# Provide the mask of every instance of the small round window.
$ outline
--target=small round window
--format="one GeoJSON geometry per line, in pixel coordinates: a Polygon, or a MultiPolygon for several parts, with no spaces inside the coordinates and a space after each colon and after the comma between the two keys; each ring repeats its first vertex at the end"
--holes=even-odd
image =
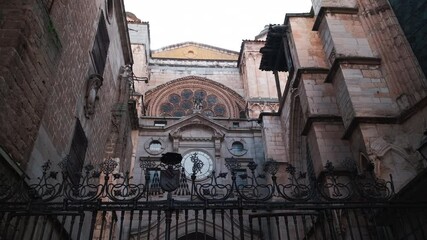
{"type": "Polygon", "coordinates": [[[242,152],[244,149],[244,147],[242,143],[240,142],[236,142],[238,141],[232,143],[232,151],[236,152],[237,153],[242,152]]]}
{"type": "Polygon", "coordinates": [[[231,143],[232,144],[227,146],[229,146],[228,151],[229,149],[230,153],[236,156],[241,156],[247,153],[247,149],[244,148],[244,144],[242,142],[238,141],[235,141],[231,143]]]}
{"type": "Polygon", "coordinates": [[[151,142],[150,142],[149,146],[149,150],[152,151],[156,152],[161,150],[162,145],[160,141],[155,140],[151,142]]]}

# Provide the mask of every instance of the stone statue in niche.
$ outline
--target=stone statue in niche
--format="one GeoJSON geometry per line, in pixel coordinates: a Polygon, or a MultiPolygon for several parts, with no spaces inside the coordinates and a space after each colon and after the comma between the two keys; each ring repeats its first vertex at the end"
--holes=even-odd
{"type": "Polygon", "coordinates": [[[130,81],[129,78],[133,76],[132,68],[131,65],[125,65],[120,68],[120,72],[121,78],[125,79],[129,81],[130,81]]]}
{"type": "Polygon", "coordinates": [[[203,99],[199,97],[195,97],[194,100],[193,114],[194,113],[200,113],[203,107],[202,103],[203,99]]]}
{"type": "Polygon", "coordinates": [[[120,68],[120,77],[126,81],[128,82],[131,93],[135,92],[135,88],[133,80],[133,73],[131,65],[125,65],[120,68]]]}
{"type": "Polygon", "coordinates": [[[84,108],[85,116],[86,118],[90,118],[90,116],[94,114],[95,110],[95,104],[98,99],[98,91],[102,85],[103,81],[103,77],[101,75],[97,74],[94,74],[90,75],[87,83],[86,94],[85,99],[86,97],[86,102],[84,108]]]}

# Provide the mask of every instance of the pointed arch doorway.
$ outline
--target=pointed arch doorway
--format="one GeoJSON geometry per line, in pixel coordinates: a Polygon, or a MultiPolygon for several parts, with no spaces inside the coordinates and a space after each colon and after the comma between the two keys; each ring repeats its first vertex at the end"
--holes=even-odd
{"type": "Polygon", "coordinates": [[[178,240],[216,240],[216,239],[208,235],[205,236],[203,233],[198,232],[195,232],[188,234],[179,238],[178,240]]]}

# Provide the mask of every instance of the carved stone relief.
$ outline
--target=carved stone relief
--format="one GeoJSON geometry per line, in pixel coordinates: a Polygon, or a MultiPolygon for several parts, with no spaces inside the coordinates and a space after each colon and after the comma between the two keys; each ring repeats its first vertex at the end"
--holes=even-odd
{"type": "Polygon", "coordinates": [[[390,138],[376,138],[369,141],[367,148],[369,160],[374,164],[374,171],[377,176],[383,179],[390,179],[390,173],[393,177],[394,184],[397,190],[398,190],[411,179],[416,175],[417,169],[417,165],[413,161],[414,158],[407,152],[408,147],[401,147],[406,145],[402,142],[405,137],[401,137],[398,144],[395,143],[394,139],[390,138]]]}

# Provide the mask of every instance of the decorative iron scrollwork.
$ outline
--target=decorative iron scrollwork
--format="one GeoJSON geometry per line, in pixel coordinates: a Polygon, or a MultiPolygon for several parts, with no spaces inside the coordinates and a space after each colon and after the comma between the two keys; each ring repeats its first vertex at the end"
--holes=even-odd
{"type": "Polygon", "coordinates": [[[287,184],[280,184],[274,183],[276,184],[278,189],[278,193],[284,198],[291,201],[305,201],[309,200],[312,196],[313,192],[313,190],[310,186],[310,185],[302,183],[302,180],[306,178],[306,173],[300,172],[296,175],[296,169],[293,165],[289,164],[287,165],[286,171],[291,176],[288,178],[291,182],[287,184]]]}
{"type": "Polygon", "coordinates": [[[51,165],[51,161],[49,160],[42,165],[42,170],[43,172],[41,177],[38,177],[37,183],[29,184],[28,197],[33,200],[50,201],[57,198],[61,194],[63,185],[59,183],[52,184],[50,179],[57,180],[58,172],[50,171],[51,165]]]}
{"type": "Polygon", "coordinates": [[[382,179],[376,178],[374,171],[374,164],[370,163],[367,167],[366,171],[358,176],[355,181],[356,187],[362,198],[370,200],[386,200],[392,197],[394,193],[394,188],[392,180],[392,176],[390,173],[390,181],[386,181],[382,179]]]}
{"type": "Polygon", "coordinates": [[[113,178],[118,181],[115,183],[109,183],[108,186],[107,190],[108,198],[115,201],[128,200],[134,200],[132,201],[138,200],[143,197],[144,191],[144,185],[142,184],[134,184],[130,183],[130,180],[134,177],[130,177],[129,172],[126,172],[123,177],[120,173],[113,178]]]}
{"type": "Polygon", "coordinates": [[[95,167],[91,164],[89,164],[84,167],[84,172],[81,176],[81,180],[80,180],[79,184],[72,184],[71,182],[67,182],[64,191],[66,198],[71,201],[92,201],[97,199],[101,197],[104,190],[105,189],[103,184],[100,184],[99,178],[102,172],[95,170],[95,167]]]}
{"type": "Polygon", "coordinates": [[[338,175],[333,166],[332,162],[328,161],[325,166],[324,176],[322,180],[318,183],[319,189],[319,193],[326,199],[330,201],[337,200],[346,200],[350,199],[353,195],[353,188],[351,187],[351,183],[350,179],[346,180],[347,179],[341,180],[346,177],[338,175]]]}
{"type": "Polygon", "coordinates": [[[205,183],[200,183],[196,184],[195,182],[195,178],[192,178],[192,188],[199,199],[204,200],[225,200],[229,198],[232,193],[233,188],[231,184],[226,184],[218,183],[218,179],[222,178],[225,179],[226,175],[227,174],[221,173],[217,176],[215,171],[214,170],[210,176],[209,175],[210,181],[211,182],[205,183]]]}
{"type": "MultiPolygon", "coordinates": [[[[189,200],[198,199],[204,201],[265,201],[269,200],[291,202],[367,200],[389,200],[394,194],[393,180],[387,181],[377,178],[373,171],[373,166],[369,166],[364,173],[358,174],[354,169],[350,171],[336,170],[332,162],[328,161],[322,174],[316,179],[307,179],[307,174],[299,171],[292,165],[284,163],[282,165],[286,166],[287,180],[283,183],[278,182],[277,174],[280,169],[280,163],[269,159],[263,166],[262,170],[257,170],[260,166],[255,162],[249,162],[246,166],[242,166],[238,159],[227,159],[226,165],[230,172],[212,173],[205,181],[196,181],[194,176],[186,176],[178,159],[167,164],[151,159],[145,159],[140,162],[140,166],[145,173],[145,183],[132,183],[133,179],[129,172],[121,173],[116,170],[118,162],[109,158],[97,166],[90,164],[84,166],[79,182],[72,181],[67,174],[68,159],[66,156],[60,164],[60,171],[53,171],[51,160],[42,165],[42,176],[32,183],[26,185],[24,179],[19,183],[7,184],[6,179],[0,175],[0,202],[18,201],[45,202],[61,201],[78,202],[111,201],[117,202],[126,201],[148,201],[153,199],[148,196],[157,196],[161,198],[161,174],[169,174],[174,173],[174,177],[163,183],[173,184],[169,181],[176,181],[177,187],[169,189],[169,196],[175,195],[184,200],[187,195],[189,200]],[[249,169],[248,174],[241,170],[245,168],[249,169]],[[150,170],[154,175],[150,177],[150,170]]],[[[194,165],[196,172],[199,166],[195,160],[194,165]]]]}

